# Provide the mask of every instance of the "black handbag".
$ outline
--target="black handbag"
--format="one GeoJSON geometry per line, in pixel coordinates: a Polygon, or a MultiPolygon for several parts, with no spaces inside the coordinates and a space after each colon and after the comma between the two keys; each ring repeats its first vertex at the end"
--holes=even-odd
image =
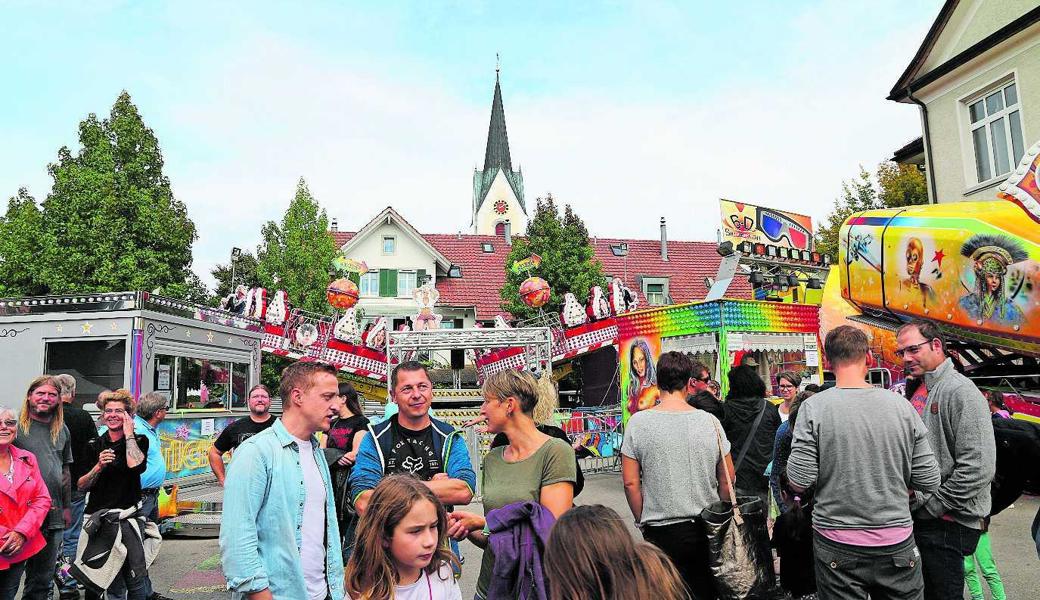
{"type": "MultiPolygon", "coordinates": [[[[736,497],[733,481],[728,469],[724,469],[727,488],[730,493],[731,502],[719,501],[702,510],[701,515],[708,543],[710,566],[719,600],[753,600],[783,598],[784,594],[777,584],[766,522],[766,510],[757,496],[736,497]]],[[[716,424],[716,432],[720,456],[724,459],[721,435],[716,424]]]]}

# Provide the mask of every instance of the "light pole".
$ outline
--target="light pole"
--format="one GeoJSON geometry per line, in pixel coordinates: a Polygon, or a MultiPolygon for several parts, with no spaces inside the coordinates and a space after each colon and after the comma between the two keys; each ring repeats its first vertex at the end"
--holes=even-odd
{"type": "Polygon", "coordinates": [[[241,249],[237,247],[233,247],[231,253],[231,278],[230,283],[231,293],[234,293],[235,289],[235,272],[236,262],[241,256],[241,249]]]}

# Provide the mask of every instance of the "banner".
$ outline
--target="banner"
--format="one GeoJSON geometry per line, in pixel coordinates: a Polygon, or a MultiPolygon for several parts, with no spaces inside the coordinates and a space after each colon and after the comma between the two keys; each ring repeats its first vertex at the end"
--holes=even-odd
{"type": "Polygon", "coordinates": [[[166,480],[170,480],[209,472],[208,451],[214,440],[227,425],[241,417],[239,416],[168,418],[158,425],[157,431],[161,444],[161,450],[167,466],[166,480]]]}
{"type": "Polygon", "coordinates": [[[811,218],[807,216],[724,199],[720,199],[720,203],[723,240],[731,241],[735,245],[745,241],[809,251],[813,251],[812,223],[811,218]]]}

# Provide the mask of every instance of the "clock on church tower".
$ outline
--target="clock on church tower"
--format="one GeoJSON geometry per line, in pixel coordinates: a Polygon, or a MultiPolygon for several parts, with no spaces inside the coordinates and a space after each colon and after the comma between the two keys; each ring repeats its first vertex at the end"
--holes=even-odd
{"type": "Polygon", "coordinates": [[[494,209],[497,214],[503,215],[507,213],[508,207],[506,201],[502,200],[498,200],[494,205],[494,209]]]}

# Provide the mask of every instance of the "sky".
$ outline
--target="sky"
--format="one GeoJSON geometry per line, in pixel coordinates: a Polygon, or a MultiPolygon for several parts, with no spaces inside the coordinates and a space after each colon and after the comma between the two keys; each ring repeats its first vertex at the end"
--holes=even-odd
{"type": "Polygon", "coordinates": [[[47,168],[62,146],[78,149],[77,126],[90,113],[106,116],[120,91],[126,90],[159,140],[173,190],[198,228],[194,268],[208,283],[213,265],[227,262],[232,246],[255,249],[263,222],[281,219],[301,176],[341,230],[357,230],[386,206],[392,206],[423,233],[452,233],[470,228],[473,168],[482,167],[498,53],[512,162],[523,170],[528,207],[546,192],[575,209],[594,236],[656,239],[661,216],[667,218],[669,239],[716,240],[720,197],[811,215],[819,223],[861,165],[870,170],[921,132],[917,107],[884,100],[939,11],[941,0],[690,2],[263,2],[44,2],[0,0],[0,56],[0,199],[25,187],[41,202],[51,189],[47,168]]]}

